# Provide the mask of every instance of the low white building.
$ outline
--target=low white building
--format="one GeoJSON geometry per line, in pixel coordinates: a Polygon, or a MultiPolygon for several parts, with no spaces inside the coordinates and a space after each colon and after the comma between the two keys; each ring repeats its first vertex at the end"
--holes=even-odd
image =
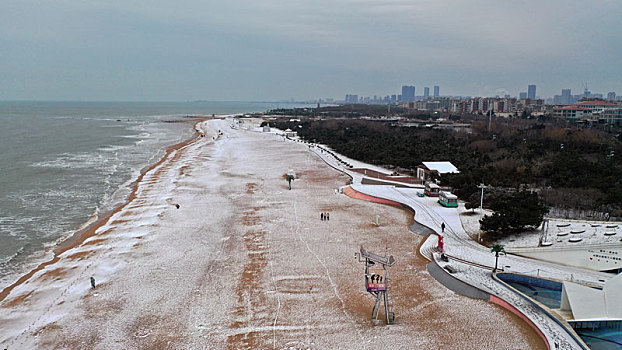
{"type": "Polygon", "coordinates": [[[576,103],[575,106],[576,106],[587,109],[593,114],[596,113],[600,113],[608,109],[617,107],[619,106],[614,103],[607,102],[605,101],[596,100],[594,101],[584,101],[576,103]]]}
{"type": "Polygon", "coordinates": [[[422,165],[417,166],[416,176],[423,181],[431,181],[435,178],[442,176],[443,174],[454,173],[459,173],[459,170],[451,163],[447,161],[441,161],[439,162],[422,162],[422,165]]]}
{"type": "Polygon", "coordinates": [[[553,113],[555,117],[570,120],[579,120],[584,118],[591,114],[591,110],[587,108],[582,107],[572,105],[574,106],[567,106],[555,108],[553,109],[553,113]]]}
{"type": "Polygon", "coordinates": [[[558,118],[561,118],[573,121],[578,120],[589,119],[597,115],[607,114],[609,117],[608,111],[620,108],[617,104],[598,100],[594,101],[585,101],[579,102],[574,105],[569,106],[557,107],[553,109],[553,115],[558,118]]]}

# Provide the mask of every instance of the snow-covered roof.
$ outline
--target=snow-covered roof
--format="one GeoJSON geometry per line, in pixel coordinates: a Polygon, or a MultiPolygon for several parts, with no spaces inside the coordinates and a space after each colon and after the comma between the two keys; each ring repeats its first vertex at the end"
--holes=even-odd
{"type": "Polygon", "coordinates": [[[622,319],[622,304],[618,302],[622,285],[622,273],[607,282],[602,290],[592,288],[568,281],[563,281],[562,300],[562,309],[570,309],[575,320],[592,320],[615,319],[622,319]]]}
{"type": "Polygon", "coordinates": [[[567,106],[554,108],[555,111],[560,110],[583,110],[588,111],[589,109],[590,108],[586,108],[578,106],[573,105],[571,106],[567,106]]]}
{"type": "Polygon", "coordinates": [[[442,161],[440,162],[422,162],[425,167],[426,167],[430,170],[432,170],[436,171],[441,174],[450,173],[459,173],[459,170],[451,163],[446,161],[442,161]]]}
{"type": "Polygon", "coordinates": [[[442,191],[441,194],[443,196],[448,199],[457,199],[457,196],[453,194],[450,192],[446,191],[442,191]]]}
{"type": "Polygon", "coordinates": [[[585,105],[604,106],[614,106],[617,104],[604,101],[600,101],[597,100],[593,101],[584,101],[576,103],[576,105],[580,105],[578,106],[585,105]]]}

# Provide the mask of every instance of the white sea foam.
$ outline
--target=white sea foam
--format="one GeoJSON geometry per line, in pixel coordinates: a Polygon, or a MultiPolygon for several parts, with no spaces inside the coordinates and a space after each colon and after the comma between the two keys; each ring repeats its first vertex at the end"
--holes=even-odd
{"type": "Polygon", "coordinates": [[[68,169],[83,169],[92,168],[105,163],[108,159],[99,153],[77,153],[73,154],[69,153],[64,153],[54,159],[40,162],[35,162],[30,165],[33,167],[51,168],[68,169]]]}
{"type": "Polygon", "coordinates": [[[0,266],[5,266],[14,259],[20,255],[24,252],[25,245],[22,245],[15,253],[9,256],[2,258],[0,258],[0,266]]]}
{"type": "Polygon", "coordinates": [[[130,146],[124,145],[113,145],[109,146],[100,147],[98,150],[98,151],[105,152],[116,152],[121,151],[128,148],[130,146]]]}
{"type": "MultiPolygon", "coordinates": [[[[130,135],[125,135],[121,136],[124,138],[131,139],[143,139],[150,138],[151,134],[147,132],[141,132],[140,134],[130,135]]],[[[143,130],[138,130],[134,128],[129,128],[129,130],[141,131],[143,130]]]]}

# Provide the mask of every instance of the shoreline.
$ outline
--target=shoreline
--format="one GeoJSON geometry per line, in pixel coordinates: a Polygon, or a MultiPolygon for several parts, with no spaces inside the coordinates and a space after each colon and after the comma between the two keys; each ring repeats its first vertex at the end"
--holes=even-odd
{"type": "MultiPolygon", "coordinates": [[[[123,209],[135,199],[138,188],[145,175],[150,171],[162,164],[169,156],[173,152],[183,148],[200,138],[200,133],[197,129],[197,125],[209,119],[207,116],[196,116],[197,121],[192,124],[193,136],[181,142],[166,147],[165,152],[159,160],[153,164],[143,168],[137,179],[130,184],[131,191],[127,199],[122,202],[109,212],[105,214],[100,218],[89,224],[85,227],[76,231],[68,237],[57,243],[51,251],[53,255],[51,259],[43,262],[27,272],[20,275],[18,279],[0,291],[0,302],[4,301],[10,294],[13,289],[27,281],[36,273],[46,267],[59,261],[61,254],[80,245],[87,239],[95,235],[97,230],[108,222],[112,216],[123,209]]],[[[86,222],[92,219],[88,218],[86,222]]]]}
{"type": "Polygon", "coordinates": [[[533,331],[492,305],[459,296],[439,286],[425,271],[425,262],[412,248],[423,239],[406,228],[412,224],[413,216],[407,209],[359,201],[333,192],[349,179],[325,165],[302,144],[284,148],[281,139],[227,127],[231,121],[211,121],[197,125],[210,135],[220,128],[226,135],[218,143],[194,137],[175,147],[159,166],[145,173],[132,199],[81,244],[56,256],[60,258],[14,289],[3,302],[6,313],[0,320],[0,343],[6,348],[195,348],[208,343],[217,348],[311,348],[354,347],[364,343],[371,347],[385,347],[402,342],[416,347],[467,348],[466,344],[476,344],[475,348],[512,348],[512,344],[522,343],[540,349],[529,340],[533,331]],[[400,260],[390,272],[394,281],[392,294],[398,317],[398,327],[374,327],[369,320],[374,300],[361,287],[363,268],[348,252],[356,252],[362,245],[373,251],[387,249],[400,260]],[[290,191],[282,177],[283,169],[294,168],[303,176],[290,191]],[[499,343],[495,335],[517,325],[519,330],[499,343]],[[491,331],[491,336],[470,337],[466,332],[475,328],[491,331]],[[331,220],[319,223],[319,212],[330,212],[331,220]],[[97,289],[89,288],[89,275],[97,278],[97,289]],[[379,227],[372,219],[379,216],[384,219],[379,227]],[[180,202],[182,210],[170,206],[180,202]],[[438,339],[439,328],[446,336],[438,339]]]}
{"type": "MultiPolygon", "coordinates": [[[[173,151],[178,150],[188,144],[201,134],[196,126],[200,123],[212,118],[204,114],[199,116],[184,116],[180,121],[173,121],[176,123],[189,123],[194,121],[191,128],[191,136],[186,139],[174,144],[165,147],[162,156],[153,163],[143,166],[139,172],[139,176],[128,184],[126,188],[130,188],[130,192],[126,199],[120,202],[110,210],[104,212],[101,217],[88,224],[84,227],[78,229],[69,236],[64,238],[55,244],[52,252],[56,255],[62,254],[65,251],[78,245],[79,241],[81,235],[92,229],[96,230],[100,227],[112,216],[132,201],[135,197],[136,191],[145,174],[161,164],[170,154],[173,151]]],[[[84,223],[87,223],[93,218],[91,217],[84,223]]]]}

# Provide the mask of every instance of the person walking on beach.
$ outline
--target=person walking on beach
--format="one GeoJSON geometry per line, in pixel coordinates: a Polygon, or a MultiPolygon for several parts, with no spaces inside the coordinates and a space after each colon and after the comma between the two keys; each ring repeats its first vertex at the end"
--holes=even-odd
{"type": "Polygon", "coordinates": [[[95,289],[96,288],[96,284],[95,280],[93,276],[91,276],[90,279],[90,281],[92,289],[95,289]]]}
{"type": "Polygon", "coordinates": [[[326,220],[328,220],[329,222],[330,219],[328,211],[326,214],[326,220]]]}
{"type": "Polygon", "coordinates": [[[323,220],[324,222],[324,213],[321,213],[320,217],[322,222],[323,220]]]}
{"type": "Polygon", "coordinates": [[[442,233],[444,233],[445,225],[444,221],[441,225],[442,233]]]}

